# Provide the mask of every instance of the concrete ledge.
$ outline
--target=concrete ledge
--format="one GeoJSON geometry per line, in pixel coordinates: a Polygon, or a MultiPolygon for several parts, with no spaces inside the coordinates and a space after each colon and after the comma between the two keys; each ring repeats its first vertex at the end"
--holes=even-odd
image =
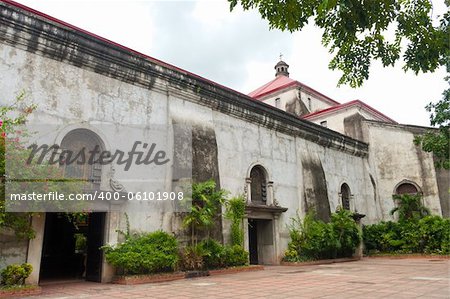
{"type": "Polygon", "coordinates": [[[300,262],[289,262],[283,261],[282,260],[281,265],[286,266],[305,266],[316,265],[329,264],[347,262],[351,262],[361,260],[361,258],[357,257],[353,257],[355,258],[345,258],[329,259],[312,261],[300,262]]]}
{"type": "Polygon", "coordinates": [[[141,275],[130,275],[114,276],[112,283],[116,284],[131,285],[164,282],[185,279],[200,277],[211,276],[244,272],[264,270],[264,266],[260,265],[252,265],[250,266],[243,266],[227,268],[211,270],[205,270],[193,271],[170,273],[155,274],[141,275]]]}
{"type": "Polygon", "coordinates": [[[7,290],[0,289],[0,298],[20,298],[28,296],[41,295],[42,291],[41,287],[32,285],[27,285],[23,287],[15,289],[5,289],[7,290]]]}
{"type": "Polygon", "coordinates": [[[397,259],[441,259],[448,260],[450,259],[450,255],[435,255],[415,254],[397,254],[399,255],[393,254],[378,254],[374,255],[370,255],[362,257],[365,259],[367,258],[369,259],[376,258],[397,259]]]}
{"type": "Polygon", "coordinates": [[[152,274],[144,275],[118,276],[114,277],[112,283],[118,284],[129,285],[141,284],[152,283],[164,282],[177,280],[185,278],[185,273],[181,272],[177,272],[175,273],[152,274]]]}
{"type": "Polygon", "coordinates": [[[212,270],[209,270],[209,274],[212,276],[219,275],[236,273],[243,272],[253,271],[257,271],[264,270],[264,266],[260,265],[252,265],[250,266],[244,266],[228,268],[212,270]]]}

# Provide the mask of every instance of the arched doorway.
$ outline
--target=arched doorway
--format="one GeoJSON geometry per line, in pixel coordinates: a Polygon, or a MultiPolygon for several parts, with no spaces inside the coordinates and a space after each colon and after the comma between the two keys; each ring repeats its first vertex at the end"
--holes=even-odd
{"type": "MultiPolygon", "coordinates": [[[[103,254],[100,248],[104,243],[104,237],[106,213],[95,212],[76,216],[70,213],[46,213],[39,279],[41,284],[47,281],[81,279],[100,282],[103,259],[103,254]]],[[[75,129],[66,134],[61,143],[61,159],[65,177],[78,179],[82,182],[77,193],[83,193],[100,190],[102,171],[102,166],[96,159],[104,149],[104,144],[98,135],[88,129],[75,129]],[[89,159],[91,152],[95,152],[93,159],[89,159]]]]}
{"type": "Polygon", "coordinates": [[[341,204],[343,209],[350,210],[350,201],[351,191],[349,187],[346,183],[343,183],[341,186],[340,195],[341,193],[341,204]]]}

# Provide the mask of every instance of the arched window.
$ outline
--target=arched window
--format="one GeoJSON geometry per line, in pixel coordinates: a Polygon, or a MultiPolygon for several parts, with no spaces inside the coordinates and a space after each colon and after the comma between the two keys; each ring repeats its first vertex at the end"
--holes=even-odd
{"type": "Polygon", "coordinates": [[[395,194],[401,195],[402,194],[415,194],[419,193],[419,191],[417,187],[413,184],[408,182],[405,182],[398,185],[395,191],[395,194]]]}
{"type": "Polygon", "coordinates": [[[341,185],[341,197],[342,207],[347,210],[350,210],[350,200],[351,192],[349,186],[345,183],[341,185]]]}
{"type": "Polygon", "coordinates": [[[258,165],[252,168],[250,173],[251,183],[251,201],[258,204],[264,204],[266,203],[267,195],[267,184],[266,171],[262,166],[258,165]]]}
{"type": "Polygon", "coordinates": [[[88,183],[85,186],[86,189],[96,190],[100,189],[102,166],[98,161],[99,153],[104,150],[103,143],[98,135],[87,129],[75,129],[77,130],[70,131],[63,139],[61,143],[62,155],[64,162],[64,173],[67,178],[75,178],[84,180],[88,183]]]}

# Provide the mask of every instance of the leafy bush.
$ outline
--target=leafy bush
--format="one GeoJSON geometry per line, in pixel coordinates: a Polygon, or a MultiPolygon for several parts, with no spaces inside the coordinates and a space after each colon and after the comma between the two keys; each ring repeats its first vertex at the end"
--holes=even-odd
{"type": "Polygon", "coordinates": [[[231,221],[231,244],[236,245],[243,245],[243,237],[242,220],[245,214],[245,201],[242,195],[238,197],[235,197],[226,202],[226,212],[225,216],[231,221]]]}
{"type": "Polygon", "coordinates": [[[354,251],[361,241],[361,234],[358,226],[352,216],[352,212],[344,209],[340,209],[336,213],[331,214],[331,224],[333,228],[334,233],[337,238],[338,247],[337,248],[337,255],[341,257],[342,256],[349,257],[347,256],[352,256],[354,251]]]}
{"type": "Polygon", "coordinates": [[[225,246],[212,239],[207,239],[202,241],[195,246],[188,246],[181,251],[182,269],[187,270],[214,269],[221,268],[248,265],[248,252],[243,249],[240,245],[225,246]]]}
{"type": "Polygon", "coordinates": [[[174,237],[163,231],[155,231],[157,232],[139,235],[130,235],[126,241],[114,247],[110,246],[102,247],[105,251],[106,260],[112,265],[119,268],[125,274],[146,274],[160,272],[167,272],[172,271],[176,268],[178,261],[178,242],[174,237]]]}
{"type": "Polygon", "coordinates": [[[422,203],[422,195],[418,193],[416,194],[399,194],[393,195],[393,199],[397,202],[397,207],[396,207],[390,211],[391,215],[398,213],[399,222],[417,219],[420,219],[430,214],[430,212],[422,203]]]}
{"type": "Polygon", "coordinates": [[[366,253],[374,253],[378,252],[389,253],[415,253],[438,254],[450,254],[450,219],[445,219],[438,216],[426,216],[420,219],[413,218],[399,222],[382,222],[377,224],[369,225],[363,227],[363,236],[366,253]]]}
{"type": "Polygon", "coordinates": [[[291,240],[285,253],[284,261],[301,261],[333,258],[340,257],[346,257],[351,256],[358,245],[360,241],[360,233],[356,222],[353,220],[351,212],[342,209],[332,214],[330,224],[316,219],[314,213],[308,213],[302,221],[299,217],[293,219],[289,228],[291,240]]]}
{"type": "Polygon", "coordinates": [[[396,251],[401,247],[402,243],[400,239],[400,226],[395,222],[380,222],[380,223],[371,225],[367,225],[363,226],[363,238],[365,246],[365,250],[368,252],[372,251],[385,252],[396,251]]]}
{"type": "Polygon", "coordinates": [[[437,216],[427,216],[420,220],[418,224],[419,228],[420,242],[422,244],[423,252],[426,253],[431,253],[450,254],[450,219],[437,216]]]}
{"type": "Polygon", "coordinates": [[[225,258],[226,260],[226,252],[225,247],[218,242],[212,239],[206,239],[199,243],[199,247],[201,247],[203,256],[204,267],[208,269],[212,269],[224,267],[226,263],[225,258]]]}
{"type": "Polygon", "coordinates": [[[237,245],[233,245],[231,246],[226,246],[225,249],[225,254],[224,263],[226,267],[241,266],[248,265],[249,255],[249,253],[242,248],[242,246],[237,245]]]}
{"type": "Polygon", "coordinates": [[[25,263],[21,264],[23,265],[16,264],[8,265],[1,273],[1,284],[5,285],[6,286],[23,285],[25,283],[25,279],[31,274],[33,269],[31,264],[25,263]]]}

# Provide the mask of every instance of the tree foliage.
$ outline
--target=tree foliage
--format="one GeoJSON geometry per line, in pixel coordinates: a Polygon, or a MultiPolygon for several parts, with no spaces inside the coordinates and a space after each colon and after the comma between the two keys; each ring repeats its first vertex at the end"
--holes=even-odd
{"type": "Polygon", "coordinates": [[[0,229],[3,228],[11,229],[19,239],[34,238],[34,232],[31,227],[30,222],[31,213],[9,213],[5,211],[5,195],[6,167],[6,147],[13,144],[18,145],[14,137],[13,142],[7,142],[7,138],[12,135],[15,135],[17,130],[23,125],[24,125],[28,116],[36,107],[25,103],[25,93],[20,93],[11,105],[0,106],[0,229]]]}
{"type": "Polygon", "coordinates": [[[191,244],[196,245],[199,230],[203,230],[207,232],[208,236],[211,228],[214,227],[216,216],[221,212],[221,207],[225,200],[226,191],[222,189],[216,191],[216,183],[212,180],[199,183],[192,184],[192,206],[190,212],[183,218],[183,226],[191,228],[191,244]]]}
{"type": "MultiPolygon", "coordinates": [[[[432,72],[441,66],[447,64],[450,53],[449,47],[450,31],[449,27],[450,19],[450,13],[447,12],[441,16],[433,16],[433,5],[431,0],[406,0],[402,1],[388,0],[298,0],[229,0],[231,11],[240,3],[244,10],[257,9],[263,18],[269,21],[269,27],[292,32],[302,30],[310,21],[323,30],[322,42],[334,55],[329,64],[330,69],[343,71],[339,84],[348,84],[353,87],[361,86],[364,81],[369,78],[369,68],[373,60],[381,61],[383,66],[393,66],[402,55],[405,70],[411,70],[415,72],[432,72]]],[[[450,1],[446,0],[446,5],[450,7],[450,1]]]]}
{"type": "MultiPolygon", "coordinates": [[[[426,106],[426,110],[430,113],[430,124],[433,126],[438,126],[438,129],[429,131],[423,135],[414,137],[416,145],[422,145],[422,149],[427,152],[431,152],[434,154],[435,164],[438,168],[450,169],[450,87],[443,92],[443,98],[439,101],[435,103],[430,103],[426,106]]],[[[450,76],[446,78],[450,86],[450,76]]]]}
{"type": "Polygon", "coordinates": [[[245,201],[242,195],[231,199],[226,202],[226,212],[225,217],[231,221],[231,244],[243,246],[243,231],[242,222],[245,215],[245,201]]]}
{"type": "MultiPolygon", "coordinates": [[[[26,163],[31,151],[25,147],[31,134],[25,126],[28,116],[35,110],[36,105],[27,103],[23,92],[9,105],[0,106],[0,229],[8,229],[14,232],[19,239],[29,239],[34,237],[35,233],[31,226],[31,218],[35,213],[31,212],[39,209],[39,202],[30,201],[26,203],[26,212],[10,212],[14,204],[20,205],[22,203],[9,201],[6,206],[6,199],[9,194],[25,194],[31,191],[42,194],[51,191],[63,193],[74,193],[83,191],[83,184],[74,180],[64,178],[63,168],[56,165],[35,162],[31,163],[26,163]],[[24,182],[19,179],[27,178],[32,182],[24,182]],[[31,179],[39,178],[38,184],[31,179]],[[58,181],[65,179],[64,184],[58,181]]],[[[65,212],[70,208],[82,211],[85,206],[84,202],[66,202],[52,201],[53,209],[65,212]]],[[[86,217],[86,212],[77,212],[75,213],[65,213],[67,219],[75,225],[80,217],[86,217]]]]}
{"type": "MultiPolygon", "coordinates": [[[[244,10],[257,9],[263,18],[269,21],[269,27],[292,32],[302,30],[310,21],[323,30],[322,42],[334,56],[329,63],[329,69],[343,71],[338,84],[348,84],[352,87],[360,87],[369,77],[369,68],[374,60],[380,61],[383,66],[393,66],[401,58],[404,63],[403,69],[413,71],[416,75],[420,72],[432,72],[445,65],[449,74],[450,66],[450,13],[448,9],[441,16],[435,13],[432,0],[294,0],[228,0],[232,11],[239,3],[244,10]]],[[[439,126],[439,131],[431,131],[424,135],[416,138],[415,142],[422,145],[423,150],[434,153],[437,167],[450,168],[449,149],[449,128],[450,116],[449,101],[450,89],[446,89],[442,100],[436,103],[430,103],[426,108],[430,114],[431,126],[439,126]]],[[[450,0],[444,0],[446,7],[450,8],[450,0]]]]}

